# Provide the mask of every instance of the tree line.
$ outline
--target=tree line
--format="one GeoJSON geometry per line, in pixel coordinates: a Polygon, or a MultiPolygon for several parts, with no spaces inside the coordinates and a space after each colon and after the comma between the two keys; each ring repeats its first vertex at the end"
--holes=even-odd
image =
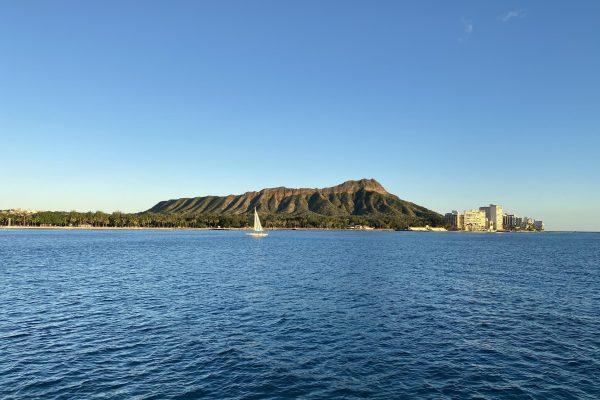
{"type": "MultiPolygon", "coordinates": [[[[90,227],[145,228],[243,228],[252,226],[253,214],[201,214],[179,213],[170,214],[150,213],[126,213],[120,212],[106,213],[98,211],[94,212],[77,212],[46,211],[28,214],[24,213],[19,214],[6,212],[0,212],[0,226],[53,227],[90,227]]],[[[427,224],[434,226],[443,225],[443,220],[428,221],[414,217],[405,217],[378,215],[368,216],[327,216],[315,214],[297,215],[267,214],[259,214],[265,228],[309,228],[332,229],[345,229],[351,226],[367,226],[379,229],[405,229],[409,226],[423,226],[427,224]]]]}

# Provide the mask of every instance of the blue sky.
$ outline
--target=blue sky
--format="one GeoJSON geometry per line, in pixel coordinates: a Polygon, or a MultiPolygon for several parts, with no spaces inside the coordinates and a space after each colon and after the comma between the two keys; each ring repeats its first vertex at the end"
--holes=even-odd
{"type": "Polygon", "coordinates": [[[507,211],[543,219],[549,229],[599,230],[600,150],[600,2],[594,1],[571,3],[543,1],[469,2],[329,1],[22,1],[0,1],[0,207],[63,210],[141,211],[164,199],[211,194],[230,194],[272,186],[321,187],[363,177],[376,177],[391,193],[438,211],[461,210],[491,203],[502,203],[507,211]]]}

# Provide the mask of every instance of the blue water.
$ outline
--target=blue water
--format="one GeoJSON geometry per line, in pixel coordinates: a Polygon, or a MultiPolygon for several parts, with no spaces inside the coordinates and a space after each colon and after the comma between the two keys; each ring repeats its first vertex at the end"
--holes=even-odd
{"type": "Polygon", "coordinates": [[[87,399],[94,398],[183,399],[206,398],[230,399],[273,398],[477,398],[600,399],[600,234],[472,234],[450,233],[277,231],[260,240],[235,231],[78,231],[0,230],[0,398],[87,399]]]}

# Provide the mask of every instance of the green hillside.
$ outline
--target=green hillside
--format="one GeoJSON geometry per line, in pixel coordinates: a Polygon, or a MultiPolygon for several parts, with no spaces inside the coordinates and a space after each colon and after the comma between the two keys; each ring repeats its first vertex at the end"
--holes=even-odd
{"type": "Polygon", "coordinates": [[[219,196],[208,196],[160,201],[146,213],[169,214],[179,214],[242,215],[251,213],[256,208],[260,214],[283,218],[293,218],[305,216],[344,217],[356,216],[389,219],[419,224],[443,225],[442,216],[426,208],[401,199],[385,190],[383,186],[373,179],[363,179],[356,181],[348,181],[336,186],[319,189],[293,189],[282,187],[264,189],[257,192],[248,192],[239,195],[219,196]]]}

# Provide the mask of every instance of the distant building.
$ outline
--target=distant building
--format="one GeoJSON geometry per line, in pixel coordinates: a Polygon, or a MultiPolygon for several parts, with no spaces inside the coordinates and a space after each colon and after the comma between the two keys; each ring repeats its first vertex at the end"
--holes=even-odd
{"type": "Polygon", "coordinates": [[[503,224],[504,230],[514,230],[520,227],[520,222],[517,221],[521,220],[520,218],[512,214],[505,214],[503,218],[503,224]]]}
{"type": "Polygon", "coordinates": [[[469,231],[485,231],[488,227],[487,219],[486,216],[486,212],[483,210],[464,210],[464,230],[469,231]]]}
{"type": "Polygon", "coordinates": [[[511,215],[505,214],[503,218],[503,225],[505,230],[509,230],[511,228],[512,220],[514,220],[514,215],[511,215]]]}
{"type": "Polygon", "coordinates": [[[452,213],[446,213],[444,216],[445,222],[452,227],[454,227],[454,214],[452,213]]]}
{"type": "Polygon", "coordinates": [[[476,231],[502,231],[535,230],[539,231],[544,230],[544,225],[542,221],[526,217],[521,218],[516,215],[503,213],[503,206],[499,205],[491,204],[489,206],[483,207],[479,207],[479,209],[466,210],[461,214],[455,210],[444,215],[446,223],[453,230],[476,231]]]}
{"type": "Polygon", "coordinates": [[[479,210],[484,211],[487,219],[487,224],[486,229],[501,231],[503,230],[503,209],[501,205],[490,204],[488,207],[480,207],[479,210]]]}
{"type": "Polygon", "coordinates": [[[34,210],[30,210],[18,208],[13,208],[15,209],[1,210],[0,211],[1,212],[14,215],[28,215],[35,214],[39,211],[34,210]]]}
{"type": "Polygon", "coordinates": [[[458,211],[454,210],[450,213],[445,214],[445,217],[446,221],[450,226],[453,230],[461,230],[463,229],[464,221],[464,217],[463,215],[458,213],[458,211]]]}
{"type": "Polygon", "coordinates": [[[523,218],[519,217],[515,217],[515,228],[522,228],[523,222],[523,218]]]}
{"type": "Polygon", "coordinates": [[[526,229],[524,230],[531,229],[533,226],[534,221],[533,219],[528,217],[524,217],[522,220],[521,225],[520,225],[522,229],[526,229]]]}

